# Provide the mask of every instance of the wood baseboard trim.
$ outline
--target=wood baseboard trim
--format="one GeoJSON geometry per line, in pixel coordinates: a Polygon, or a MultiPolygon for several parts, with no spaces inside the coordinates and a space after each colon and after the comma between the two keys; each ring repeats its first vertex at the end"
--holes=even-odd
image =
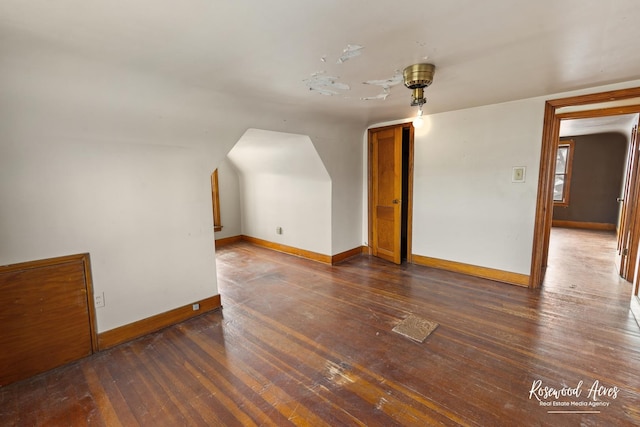
{"type": "Polygon", "coordinates": [[[288,254],[327,264],[332,264],[332,256],[321,254],[289,246],[253,237],[242,235],[242,240],[263,247],[288,254]]]}
{"type": "Polygon", "coordinates": [[[572,228],[583,229],[600,230],[615,231],[617,225],[608,223],[582,222],[580,221],[553,220],[552,225],[553,227],[572,228]]]}
{"type": "Polygon", "coordinates": [[[319,262],[333,265],[355,256],[368,253],[368,246],[363,246],[357,247],[332,256],[317,253],[277,243],[245,235],[241,235],[215,240],[216,248],[241,241],[245,241],[256,245],[284,253],[319,262]]]}
{"type": "Polygon", "coordinates": [[[363,254],[369,248],[365,247],[357,247],[347,251],[331,256],[317,253],[310,251],[276,243],[253,237],[242,235],[241,240],[263,247],[288,254],[296,256],[314,261],[332,265],[343,261],[354,256],[363,254]]]}
{"type": "Polygon", "coordinates": [[[238,236],[233,236],[225,238],[217,239],[215,241],[215,245],[216,247],[220,247],[226,245],[227,245],[238,242],[242,240],[242,236],[240,235],[236,235],[238,236]]]}
{"type": "Polygon", "coordinates": [[[358,247],[352,249],[332,256],[331,259],[331,264],[336,264],[352,257],[361,255],[368,249],[362,246],[358,247]]]}
{"type": "Polygon", "coordinates": [[[429,257],[413,254],[412,257],[412,262],[416,264],[448,271],[465,274],[471,276],[492,280],[512,285],[527,287],[529,286],[529,275],[516,273],[484,267],[477,266],[458,262],[445,260],[429,257]]]}
{"type": "Polygon", "coordinates": [[[98,334],[98,346],[101,351],[165,328],[205,313],[222,308],[220,294],[215,296],[194,302],[200,304],[200,308],[197,312],[193,310],[192,304],[187,305],[147,318],[107,331],[98,334]]]}

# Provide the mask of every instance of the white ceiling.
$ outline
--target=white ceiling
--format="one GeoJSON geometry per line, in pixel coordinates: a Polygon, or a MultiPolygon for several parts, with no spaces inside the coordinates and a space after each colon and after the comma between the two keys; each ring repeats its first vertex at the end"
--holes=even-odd
{"type": "Polygon", "coordinates": [[[613,116],[578,119],[567,119],[561,120],[560,131],[560,137],[576,136],[600,133],[615,132],[620,133],[630,138],[633,126],[637,124],[638,120],[638,113],[634,114],[629,114],[613,116]]]}
{"type": "Polygon", "coordinates": [[[410,92],[400,84],[392,87],[386,99],[362,100],[384,94],[382,86],[364,85],[364,81],[389,79],[406,66],[417,62],[432,62],[437,67],[433,85],[427,89],[426,114],[537,96],[640,78],[640,58],[636,46],[640,36],[637,0],[546,0],[526,1],[504,0],[407,0],[403,1],[371,0],[130,0],[119,2],[103,0],[1,0],[0,5],[0,52],[33,51],[55,51],[122,66],[174,80],[209,93],[230,95],[247,101],[265,100],[328,115],[337,115],[368,123],[411,117],[410,92]],[[336,95],[323,95],[307,87],[313,73],[337,78],[336,95]],[[347,46],[362,46],[361,54],[338,64],[338,60],[347,46]]]}

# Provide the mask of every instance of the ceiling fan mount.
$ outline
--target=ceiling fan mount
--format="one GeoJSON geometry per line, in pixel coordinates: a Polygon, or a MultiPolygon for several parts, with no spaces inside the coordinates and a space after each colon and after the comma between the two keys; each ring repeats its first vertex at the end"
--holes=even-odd
{"type": "Polygon", "coordinates": [[[424,99],[424,88],[429,86],[432,83],[435,71],[435,65],[427,63],[420,63],[411,65],[405,68],[403,72],[404,83],[406,87],[413,90],[411,105],[414,106],[420,106],[427,102],[425,97],[424,99]]]}

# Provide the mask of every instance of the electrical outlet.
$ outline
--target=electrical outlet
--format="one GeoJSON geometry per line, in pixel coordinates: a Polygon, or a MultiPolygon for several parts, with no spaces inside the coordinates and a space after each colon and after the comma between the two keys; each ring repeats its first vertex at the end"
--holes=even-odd
{"type": "Polygon", "coordinates": [[[193,311],[197,311],[201,308],[200,307],[199,303],[196,303],[192,304],[192,307],[193,311]]]}
{"type": "Polygon", "coordinates": [[[283,230],[282,227],[276,227],[276,234],[280,234],[279,235],[283,234],[283,230]]]}
{"type": "Polygon", "coordinates": [[[104,307],[105,305],[105,301],[104,292],[102,292],[94,295],[95,305],[95,307],[104,307]]]}

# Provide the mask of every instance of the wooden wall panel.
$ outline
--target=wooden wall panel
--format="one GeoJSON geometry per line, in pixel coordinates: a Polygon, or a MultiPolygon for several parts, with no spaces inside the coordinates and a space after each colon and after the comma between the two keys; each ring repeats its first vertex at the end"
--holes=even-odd
{"type": "Polygon", "coordinates": [[[23,379],[92,354],[95,334],[93,326],[93,306],[89,304],[91,298],[88,259],[86,254],[0,267],[0,386],[23,379]]]}

